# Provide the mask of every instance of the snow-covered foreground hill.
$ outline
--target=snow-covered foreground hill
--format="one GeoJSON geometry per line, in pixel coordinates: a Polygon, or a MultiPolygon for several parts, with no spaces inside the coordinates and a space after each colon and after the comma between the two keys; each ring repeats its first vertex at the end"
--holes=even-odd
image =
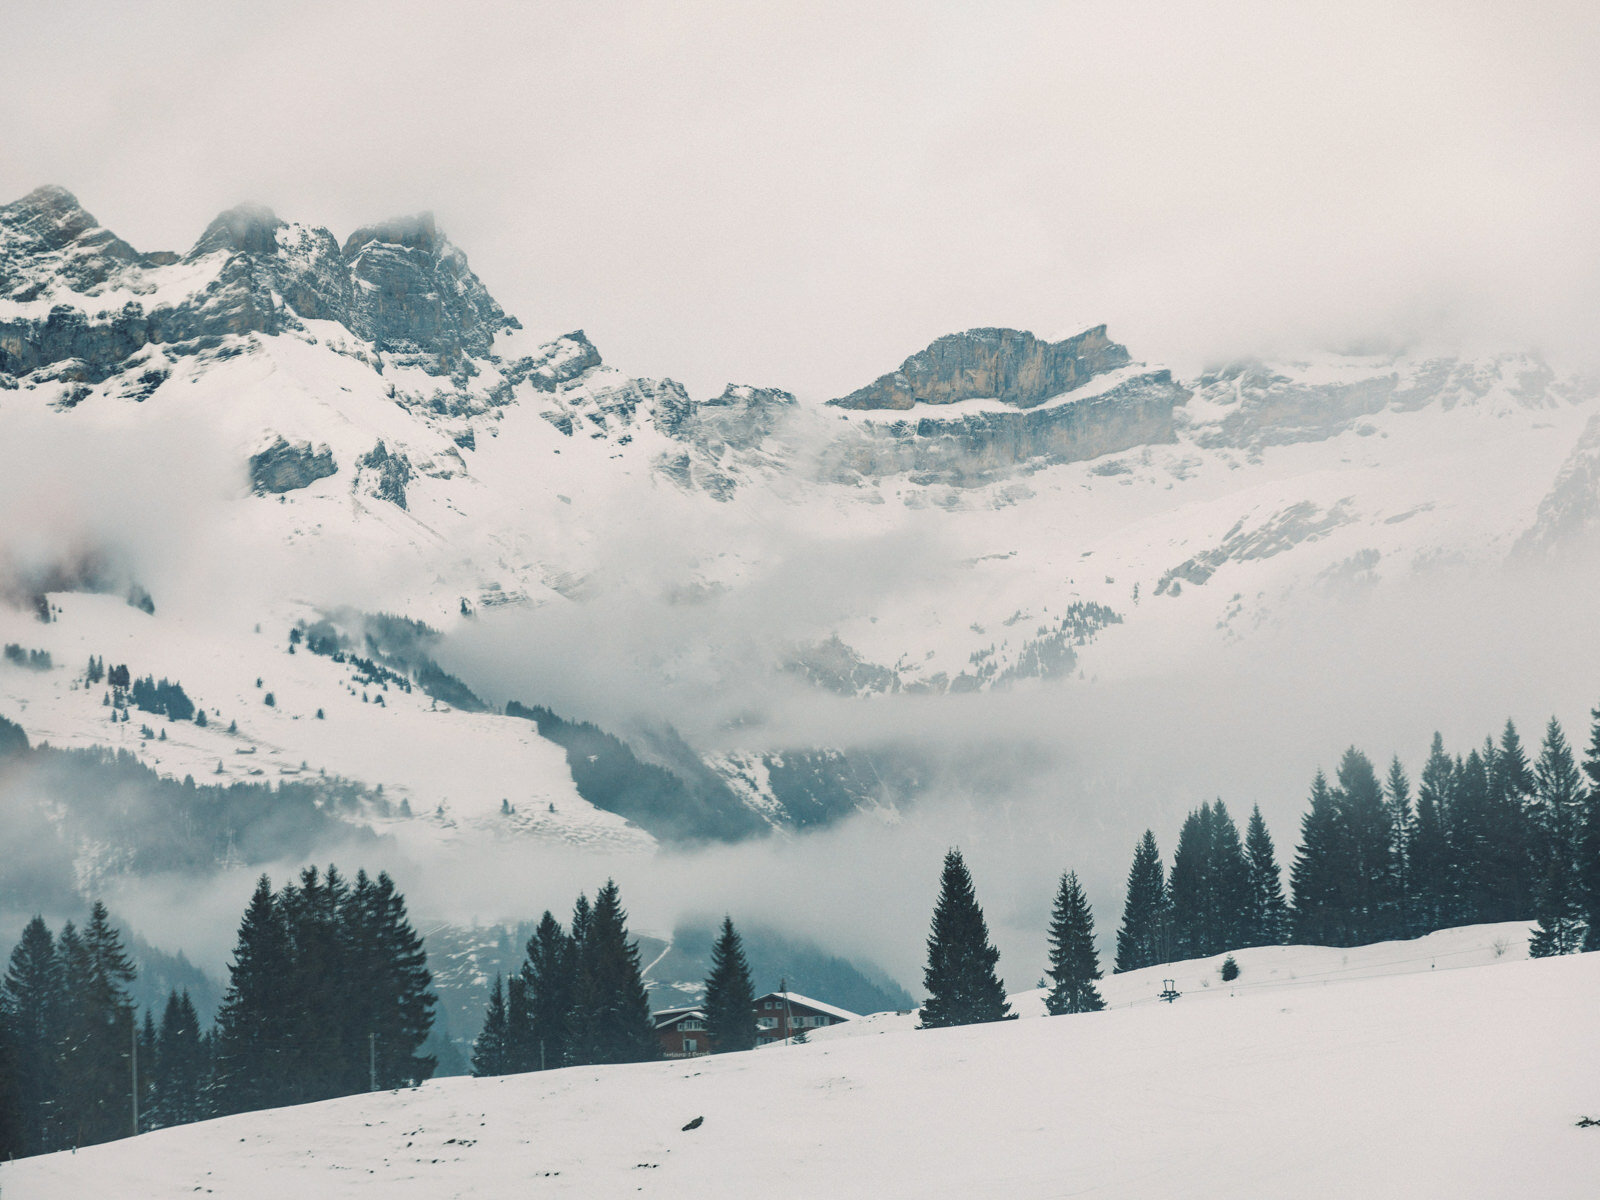
{"type": "Polygon", "coordinates": [[[419,1089],[244,1116],[0,1167],[0,1186],[9,1200],[95,1195],[134,1198],[208,1195],[246,1200],[276,1196],[493,1197],[978,1197],[1593,1197],[1600,1174],[1600,1130],[1575,1127],[1580,1116],[1600,1114],[1600,954],[1525,962],[1521,926],[1488,926],[1351,951],[1283,947],[1238,953],[1242,974],[1235,987],[1220,985],[1212,959],[1106,981],[1113,1007],[1104,1013],[938,1031],[897,1030],[706,1060],[432,1083],[419,1089]],[[1153,1000],[1146,975],[1171,975],[1186,993],[1171,1006],[1153,1000]]]}

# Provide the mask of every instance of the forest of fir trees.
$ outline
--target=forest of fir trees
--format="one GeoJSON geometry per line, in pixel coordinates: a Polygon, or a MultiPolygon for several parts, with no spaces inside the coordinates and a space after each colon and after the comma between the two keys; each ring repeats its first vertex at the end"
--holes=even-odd
{"type": "Polygon", "coordinates": [[[0,981],[0,1157],[9,1158],[85,1146],[196,1120],[420,1082],[432,1075],[434,1060],[420,1053],[432,1025],[434,1000],[422,939],[409,924],[404,900],[386,873],[370,879],[363,871],[350,884],[331,865],[324,874],[311,867],[278,892],[263,875],[243,919],[229,970],[230,982],[214,1027],[205,1031],[187,993],[170,993],[160,1013],[138,1014],[128,992],[137,972],[104,905],[96,901],[82,930],[69,921],[56,936],[40,916],[29,921],[0,981]]]}

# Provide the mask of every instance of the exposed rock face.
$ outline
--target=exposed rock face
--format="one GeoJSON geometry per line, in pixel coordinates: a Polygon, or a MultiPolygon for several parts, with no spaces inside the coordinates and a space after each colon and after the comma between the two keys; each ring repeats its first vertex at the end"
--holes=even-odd
{"type": "Polygon", "coordinates": [[[348,239],[342,251],[354,287],[347,326],[385,351],[435,358],[445,374],[463,368],[468,357],[488,355],[496,332],[521,326],[507,316],[468,267],[466,256],[439,233],[430,213],[360,229],[348,239]]]}
{"type": "Polygon", "coordinates": [[[406,488],[416,474],[407,456],[402,452],[391,452],[383,441],[379,440],[371,451],[358,461],[359,473],[358,486],[364,485],[374,497],[391,502],[403,510],[408,508],[406,488]]]}
{"type": "Polygon", "coordinates": [[[36,299],[58,280],[76,291],[94,292],[119,271],[142,260],[134,248],[103,227],[63,188],[45,185],[10,205],[0,206],[0,297],[23,301],[36,299]]]}
{"type": "Polygon", "coordinates": [[[581,330],[577,330],[540,347],[535,354],[519,359],[503,368],[503,376],[512,384],[527,380],[539,391],[553,392],[559,387],[602,365],[600,353],[581,330]]]}
{"type": "Polygon", "coordinates": [[[315,448],[308,442],[291,443],[278,435],[271,444],[249,458],[249,468],[253,491],[259,494],[279,494],[304,488],[317,480],[335,474],[337,469],[331,450],[325,446],[315,448]]]}
{"type": "Polygon", "coordinates": [[[1057,343],[1042,342],[1031,333],[1009,329],[983,328],[941,337],[924,350],[906,359],[898,371],[880,377],[873,383],[831,403],[843,408],[908,410],[916,403],[943,404],[978,398],[995,398],[1023,410],[1081,386],[1094,376],[1129,364],[1127,349],[1107,339],[1104,325],[1057,343]]]}
{"type": "Polygon", "coordinates": [[[842,481],[906,473],[912,482],[979,486],[1032,467],[1090,459],[1146,444],[1169,443],[1176,440],[1175,411],[1191,395],[1164,370],[1138,375],[1117,386],[1081,400],[1019,411],[995,410],[949,418],[925,417],[914,421],[860,422],[854,435],[841,437],[824,451],[824,474],[842,481]]]}
{"type": "Polygon", "coordinates": [[[242,205],[217,216],[182,260],[171,254],[142,255],[96,222],[63,188],[43,188],[0,210],[0,297],[25,303],[56,298],[51,310],[0,319],[0,373],[18,377],[70,358],[85,381],[97,382],[117,372],[128,357],[148,343],[178,344],[254,332],[270,335],[301,327],[302,320],[334,320],[387,353],[401,355],[438,375],[473,373],[472,357],[488,356],[495,334],[518,324],[499,307],[427,214],[358,230],[342,249],[328,230],[286,223],[262,206],[242,205]],[[148,305],[140,299],[125,300],[111,312],[99,310],[84,301],[113,287],[139,298],[156,292],[166,279],[161,270],[180,262],[192,268],[213,261],[215,272],[174,301],[148,305]]]}
{"type": "Polygon", "coordinates": [[[1310,382],[1258,361],[1238,362],[1200,376],[1195,390],[1204,402],[1232,408],[1221,419],[1196,437],[1200,445],[1253,448],[1324,440],[1354,426],[1360,419],[1386,410],[1413,411],[1435,403],[1449,410],[1459,404],[1474,404],[1497,388],[1508,390],[1523,406],[1540,407],[1564,402],[1565,396],[1549,366],[1534,358],[1519,355],[1479,361],[1439,358],[1398,370],[1387,360],[1348,359],[1348,376],[1310,382]]]}
{"type": "Polygon", "coordinates": [[[1545,497],[1541,500],[1534,523],[1518,540],[1513,549],[1513,556],[1528,558],[1550,558],[1579,547],[1591,550],[1600,545],[1600,416],[1592,416],[1545,497]]]}

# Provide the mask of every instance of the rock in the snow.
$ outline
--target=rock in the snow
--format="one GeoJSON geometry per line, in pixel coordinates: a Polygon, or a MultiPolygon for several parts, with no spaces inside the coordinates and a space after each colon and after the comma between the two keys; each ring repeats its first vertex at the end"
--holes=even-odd
{"type": "Polygon", "coordinates": [[[308,441],[291,443],[280,435],[267,447],[250,457],[249,466],[252,489],[256,494],[279,494],[304,488],[317,480],[335,474],[337,469],[331,449],[324,445],[314,449],[308,441]]]}

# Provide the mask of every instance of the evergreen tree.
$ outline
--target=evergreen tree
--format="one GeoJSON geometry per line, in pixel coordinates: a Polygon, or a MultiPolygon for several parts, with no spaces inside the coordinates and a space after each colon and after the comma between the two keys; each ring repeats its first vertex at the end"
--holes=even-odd
{"type": "Polygon", "coordinates": [[[297,1062],[293,1032],[297,999],[293,994],[291,942],[285,919],[267,876],[261,876],[242,921],[229,970],[230,983],[218,1014],[215,1042],[216,1108],[224,1115],[292,1103],[297,1062]]]}
{"type": "Polygon", "coordinates": [[[1355,747],[1348,748],[1337,771],[1338,786],[1334,794],[1338,830],[1335,886],[1339,899],[1342,944],[1361,945],[1398,936],[1391,816],[1371,761],[1355,747]]]}
{"type": "Polygon", "coordinates": [[[139,1131],[147,1131],[160,1126],[160,1122],[155,1119],[156,1097],[156,1076],[158,1069],[158,1036],[153,1013],[146,1008],[138,1037],[137,1068],[139,1131]]]}
{"type": "Polygon", "coordinates": [[[1576,953],[1583,948],[1585,919],[1579,863],[1581,817],[1584,796],[1581,777],[1559,722],[1551,717],[1534,774],[1533,785],[1541,837],[1542,878],[1537,900],[1538,923],[1528,949],[1531,957],[1576,953]]]}
{"type": "Polygon", "coordinates": [[[544,1067],[555,1068],[573,1061],[572,1040],[578,948],[547,909],[527,945],[522,975],[529,1014],[529,1028],[527,1053],[529,1069],[544,1067]]]}
{"type": "Polygon", "coordinates": [[[1317,945],[1339,945],[1344,937],[1344,916],[1339,876],[1343,868],[1336,800],[1320,769],[1313,780],[1309,809],[1302,819],[1301,839],[1291,871],[1296,938],[1303,943],[1317,945]]]}
{"type": "Polygon", "coordinates": [[[14,1101],[22,1122],[12,1129],[9,1142],[17,1155],[41,1153],[64,1145],[52,1135],[60,1123],[58,1062],[56,1050],[63,1033],[64,984],[55,940],[41,916],[31,918],[11,955],[0,989],[0,1010],[6,1014],[12,1039],[10,1056],[14,1101]]]}
{"type": "Polygon", "coordinates": [[[581,893],[575,902],[571,925],[572,961],[572,982],[569,1024],[568,1060],[571,1064],[586,1064],[599,1061],[597,1015],[598,1003],[594,965],[593,911],[585,894],[581,893]]]}
{"type": "Polygon", "coordinates": [[[610,879],[597,894],[587,930],[584,954],[590,987],[593,1057],[589,1061],[596,1063],[615,1063],[648,1061],[661,1058],[660,1045],[654,1034],[647,994],[642,981],[638,945],[627,936],[626,913],[620,903],[619,889],[610,879]]]}
{"type": "Polygon", "coordinates": [[[205,1089],[207,1072],[206,1051],[197,1014],[187,989],[180,994],[175,990],[169,993],[157,1038],[157,1050],[152,1074],[155,1096],[152,1111],[153,1123],[165,1127],[193,1122],[206,1117],[205,1089]]]}
{"type": "Polygon", "coordinates": [[[1129,873],[1123,917],[1117,940],[1116,972],[1134,970],[1170,961],[1170,928],[1168,895],[1164,869],[1153,833],[1148,829],[1137,846],[1129,873]]]}
{"type": "Polygon", "coordinates": [[[1537,826],[1533,815],[1535,779],[1513,722],[1508,718],[1489,769],[1489,817],[1491,834],[1486,865],[1496,919],[1525,919],[1532,914],[1540,887],[1538,879],[1541,857],[1537,845],[1537,826]]]}
{"type": "Polygon", "coordinates": [[[103,903],[96,901],[81,936],[70,925],[64,930],[61,944],[65,1000],[64,1035],[60,1044],[61,1112],[67,1117],[67,1145],[93,1145],[132,1133],[133,1096],[129,1061],[136,1036],[135,1012],[127,991],[137,974],[103,903]]]}
{"type": "Polygon", "coordinates": [[[1449,924],[1467,924],[1512,919],[1500,909],[1498,881],[1492,868],[1496,855],[1492,843],[1497,831],[1497,823],[1490,794],[1488,766],[1479,751],[1474,750],[1463,760],[1458,759],[1454,777],[1454,789],[1450,804],[1451,820],[1450,828],[1453,912],[1449,916],[1449,924]]]}
{"type": "Polygon", "coordinates": [[[1101,974],[1095,947],[1092,912],[1075,873],[1070,871],[1062,876],[1054,904],[1049,932],[1049,966],[1046,974],[1052,985],[1045,1003],[1050,1015],[1098,1011],[1104,1009],[1104,1003],[1095,985],[1101,974]]]}
{"type": "Polygon", "coordinates": [[[1392,892],[1395,900],[1394,935],[1400,937],[1412,937],[1416,923],[1414,889],[1410,856],[1415,824],[1415,814],[1412,806],[1410,782],[1397,754],[1392,759],[1384,787],[1384,795],[1389,818],[1390,842],[1390,860],[1393,870],[1392,892]]]}
{"type": "Polygon", "coordinates": [[[1239,943],[1244,946],[1278,945],[1288,940],[1290,926],[1288,906],[1283,895],[1280,869],[1275,856],[1275,849],[1257,804],[1253,808],[1247,831],[1246,846],[1250,880],[1250,910],[1246,937],[1239,943]]]}
{"type": "Polygon", "coordinates": [[[1408,932],[1413,937],[1447,926],[1454,914],[1452,851],[1448,832],[1451,821],[1449,802],[1454,790],[1454,765],[1444,750],[1441,734],[1435,732],[1416,798],[1416,815],[1407,857],[1410,885],[1411,921],[1408,932]]]}
{"type": "Polygon", "coordinates": [[[1580,892],[1584,905],[1586,929],[1583,949],[1587,951],[1600,950],[1600,708],[1591,711],[1591,737],[1582,768],[1587,780],[1587,796],[1579,842],[1579,863],[1578,872],[1580,892]]]}
{"type": "Polygon", "coordinates": [[[535,1069],[538,1064],[538,1048],[535,1040],[526,979],[520,971],[506,979],[505,1073],[521,1073],[535,1069]]]}
{"type": "MultiPolygon", "coordinates": [[[[370,966],[356,983],[371,999],[371,1022],[368,1032],[374,1039],[377,1087],[387,1090],[428,1080],[437,1066],[435,1057],[421,1053],[432,1027],[437,999],[432,992],[423,939],[410,924],[405,902],[387,872],[381,872],[364,897],[353,902],[346,922],[358,944],[371,947],[370,966]]],[[[358,1064],[367,1046],[357,1041],[356,1054],[358,1064]]]]}
{"type": "Polygon", "coordinates": [[[22,1139],[26,1116],[24,1112],[19,1062],[19,1045],[13,1017],[0,997],[0,1161],[8,1161],[27,1152],[22,1139]]]}
{"type": "Polygon", "coordinates": [[[725,916],[721,931],[713,946],[711,957],[711,970],[705,984],[705,1005],[708,1035],[713,1051],[718,1053],[754,1049],[757,1037],[753,987],[741,940],[729,916],[725,916]]]}
{"type": "Polygon", "coordinates": [[[921,1009],[920,1029],[988,1022],[1007,1019],[1011,1013],[995,969],[1000,952],[989,943],[987,927],[960,850],[952,849],[945,856],[939,897],[933,915],[924,980],[928,996],[921,1009]]]}
{"type": "Polygon", "coordinates": [[[473,1075],[479,1077],[502,1075],[506,1073],[508,1014],[503,978],[497,974],[490,998],[483,1028],[473,1044],[471,1067],[473,1075]]]}

